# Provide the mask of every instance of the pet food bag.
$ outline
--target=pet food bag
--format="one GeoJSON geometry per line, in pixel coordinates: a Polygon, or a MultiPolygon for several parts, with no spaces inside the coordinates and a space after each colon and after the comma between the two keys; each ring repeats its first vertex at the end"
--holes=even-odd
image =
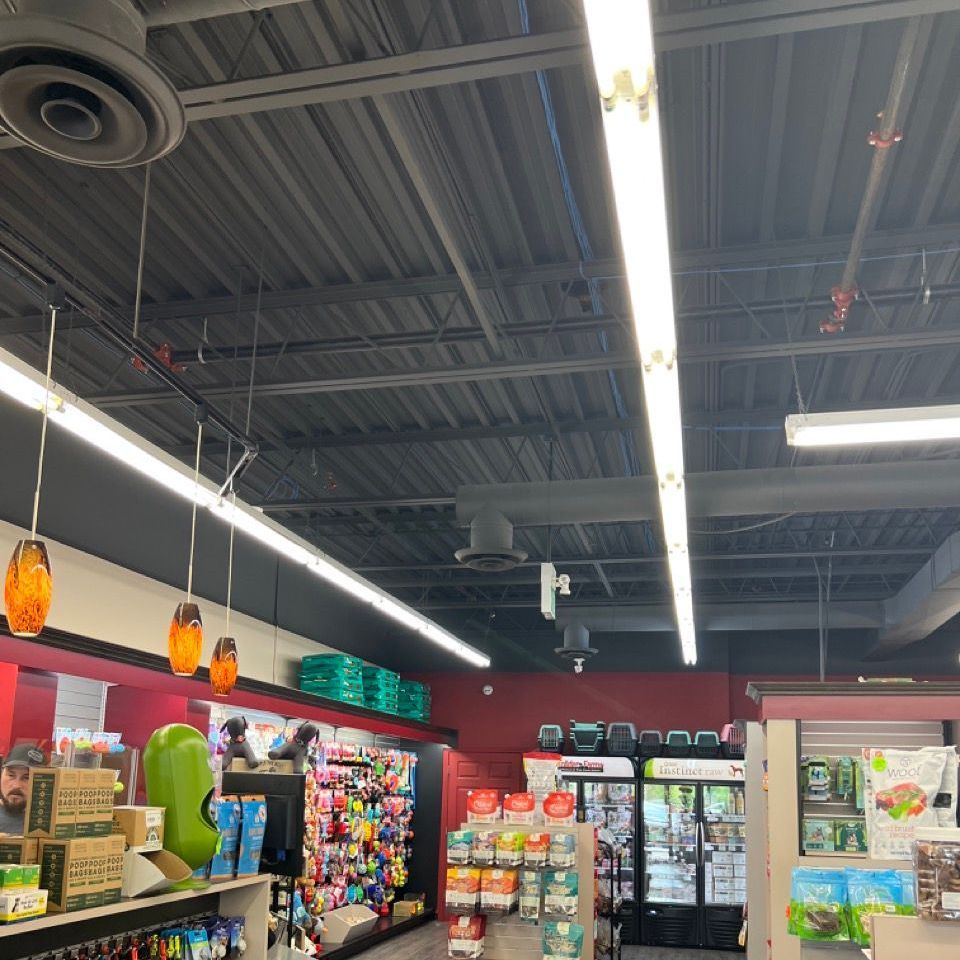
{"type": "Polygon", "coordinates": [[[542,807],[544,819],[544,823],[548,826],[566,826],[574,824],[576,801],[573,793],[562,791],[555,791],[550,793],[544,798],[542,807]]]}
{"type": "Polygon", "coordinates": [[[505,824],[518,825],[533,825],[536,809],[536,801],[533,792],[524,792],[505,795],[503,803],[503,816],[505,824]]]}
{"type": "Polygon", "coordinates": [[[575,871],[549,871],[544,874],[543,882],[544,900],[544,917],[551,919],[576,920],[578,911],[578,896],[579,892],[578,875],[575,871]]]}
{"type": "Polygon", "coordinates": [[[498,834],[491,831],[476,831],[473,836],[472,858],[474,863],[484,865],[494,864],[496,860],[496,851],[498,834]]]}
{"type": "Polygon", "coordinates": [[[480,899],[481,910],[488,911],[509,912],[517,908],[519,896],[519,879],[517,870],[507,870],[496,868],[487,868],[482,871],[480,899]]]}
{"type": "Polygon", "coordinates": [[[570,868],[574,866],[576,861],[576,839],[573,834],[559,833],[551,833],[548,860],[549,865],[560,868],[570,868]]]}
{"type": "Polygon", "coordinates": [[[481,916],[463,916],[452,919],[448,926],[448,957],[458,960],[475,960],[483,955],[486,917],[481,916]]]}
{"type": "Polygon", "coordinates": [[[859,870],[847,869],[846,873],[848,905],[848,923],[850,939],[862,947],[869,947],[871,943],[871,914],[905,915],[902,881],[896,870],[859,870]]]}
{"type": "Polygon", "coordinates": [[[916,915],[924,919],[940,921],[960,921],[960,830],[955,829],[935,829],[918,831],[914,849],[916,915]]]}
{"type": "Polygon", "coordinates": [[[939,791],[934,806],[938,828],[953,829],[957,824],[958,780],[958,757],[955,746],[933,747],[920,748],[925,752],[943,753],[945,760],[944,768],[939,791]]]}
{"type": "Polygon", "coordinates": [[[935,805],[940,792],[946,758],[944,750],[889,750],[863,748],[867,781],[865,804],[869,853],[875,859],[911,859],[913,843],[917,830],[938,827],[939,820],[935,805]]]}
{"type": "Polygon", "coordinates": [[[788,915],[788,933],[806,940],[836,942],[849,940],[846,905],[847,898],[846,879],[843,871],[802,868],[793,868],[790,905],[788,915]]]}
{"type": "Polygon", "coordinates": [[[481,882],[481,869],[466,867],[448,867],[446,875],[445,906],[451,914],[470,914],[475,913],[479,905],[481,882]]]}
{"type": "Polygon", "coordinates": [[[518,866],[523,863],[524,853],[524,834],[515,832],[504,832],[497,835],[496,846],[496,861],[498,865],[507,866],[518,866]]]}
{"type": "Polygon", "coordinates": [[[523,859],[526,866],[541,866],[546,864],[550,845],[550,835],[543,833],[533,833],[525,836],[524,841],[523,859]]]}
{"type": "Polygon", "coordinates": [[[535,922],[539,920],[540,909],[541,875],[539,871],[526,869],[519,872],[519,910],[521,920],[535,922]]]}
{"type": "Polygon", "coordinates": [[[471,862],[474,836],[473,831],[456,831],[447,833],[447,861],[451,864],[465,864],[471,862]]]}
{"type": "Polygon", "coordinates": [[[467,823],[496,823],[500,818],[499,794],[497,790],[491,789],[472,790],[467,797],[467,823]]]}
{"type": "Polygon", "coordinates": [[[544,925],[542,941],[543,960],[579,960],[583,949],[584,929],[580,924],[564,921],[547,921],[544,925]]]}

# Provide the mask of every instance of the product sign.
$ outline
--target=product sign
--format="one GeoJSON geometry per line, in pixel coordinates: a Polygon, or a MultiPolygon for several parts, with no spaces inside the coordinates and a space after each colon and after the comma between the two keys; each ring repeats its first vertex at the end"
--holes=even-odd
{"type": "Polygon", "coordinates": [[[559,776],[563,779],[590,779],[596,777],[612,779],[633,780],[636,776],[633,764],[628,757],[564,757],[558,768],[559,776]]]}
{"type": "Polygon", "coordinates": [[[745,765],[743,760],[700,759],[688,758],[683,759],[655,758],[647,761],[645,768],[645,776],[649,779],[684,780],[736,781],[743,782],[745,778],[745,765]]]}

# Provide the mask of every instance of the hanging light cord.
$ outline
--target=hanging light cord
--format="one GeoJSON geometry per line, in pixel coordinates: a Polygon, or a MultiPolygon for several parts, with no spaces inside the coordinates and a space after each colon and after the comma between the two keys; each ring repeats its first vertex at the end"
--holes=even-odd
{"type": "MultiPolygon", "coordinates": [[[[196,530],[197,508],[197,496],[193,500],[190,547],[187,588],[187,603],[192,603],[192,588],[194,564],[194,551],[196,530]]],[[[197,489],[199,485],[199,479],[203,423],[198,421],[198,427],[194,479],[194,488],[197,489]]]]}
{"type": "Polygon", "coordinates": [[[57,307],[51,307],[51,322],[46,371],[44,403],[42,413],[42,423],[36,487],[34,497],[31,530],[31,539],[35,540],[37,535],[39,503],[43,470],[49,406],[51,381],[57,311],[57,307]]]}
{"type": "Polygon", "coordinates": [[[230,627],[232,592],[232,577],[234,557],[234,548],[236,501],[236,490],[231,490],[231,502],[232,506],[231,517],[229,541],[228,562],[228,578],[226,600],[226,637],[231,636],[230,627]]]}

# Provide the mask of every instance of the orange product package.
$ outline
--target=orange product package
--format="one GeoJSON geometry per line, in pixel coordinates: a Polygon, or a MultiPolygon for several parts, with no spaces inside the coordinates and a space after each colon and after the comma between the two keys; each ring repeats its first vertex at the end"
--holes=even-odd
{"type": "Polygon", "coordinates": [[[550,844],[549,834],[533,833],[525,836],[523,854],[524,864],[528,866],[538,866],[546,863],[550,844]]]}
{"type": "Polygon", "coordinates": [[[468,823],[493,823],[500,819],[500,807],[498,790],[492,789],[479,789],[469,792],[467,799],[467,817],[468,823]]]}
{"type": "Polygon", "coordinates": [[[555,791],[548,794],[544,799],[543,803],[544,823],[550,826],[564,826],[573,824],[575,815],[576,801],[573,793],[562,791],[555,791]]]}
{"type": "Polygon", "coordinates": [[[481,910],[509,911],[515,909],[519,901],[519,876],[517,870],[505,870],[497,868],[487,868],[482,871],[480,902],[481,910]]]}
{"type": "Polygon", "coordinates": [[[478,905],[481,885],[481,872],[479,868],[463,867],[449,867],[446,872],[445,906],[452,913],[464,912],[471,913],[475,911],[478,905]]]}
{"type": "Polygon", "coordinates": [[[504,796],[503,807],[504,823],[518,825],[528,825],[533,824],[536,811],[536,798],[532,792],[518,792],[504,796]]]}

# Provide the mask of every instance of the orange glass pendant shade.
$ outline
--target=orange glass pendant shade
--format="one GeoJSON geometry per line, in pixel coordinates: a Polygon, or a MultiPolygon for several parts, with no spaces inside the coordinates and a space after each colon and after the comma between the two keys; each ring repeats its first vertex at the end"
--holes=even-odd
{"type": "Polygon", "coordinates": [[[217,642],[211,661],[209,670],[212,693],[217,696],[228,696],[236,684],[238,673],[238,654],[235,639],[228,637],[221,637],[217,642]]]}
{"type": "Polygon", "coordinates": [[[49,559],[44,542],[37,540],[20,540],[16,546],[7,569],[4,586],[4,604],[10,631],[15,637],[35,638],[42,630],[49,612],[52,598],[52,577],[49,559]]]}
{"type": "Polygon", "coordinates": [[[168,640],[168,655],[171,669],[177,676],[192,676],[196,671],[201,658],[203,642],[203,630],[201,617],[198,604],[190,602],[183,602],[178,605],[170,625],[168,640]]]}

